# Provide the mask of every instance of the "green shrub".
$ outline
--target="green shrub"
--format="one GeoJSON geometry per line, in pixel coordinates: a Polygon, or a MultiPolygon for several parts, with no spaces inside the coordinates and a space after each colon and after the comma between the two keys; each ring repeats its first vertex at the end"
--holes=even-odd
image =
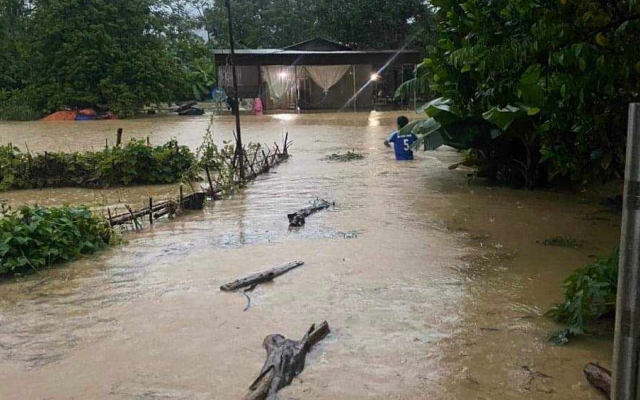
{"type": "Polygon", "coordinates": [[[84,254],[92,253],[114,242],[116,238],[114,232],[104,218],[94,214],[86,207],[72,207],[48,208],[37,206],[32,207],[24,206],[15,211],[3,206],[0,221],[0,275],[30,269],[37,270],[55,263],[72,260],[84,254]]]}
{"type": "Polygon", "coordinates": [[[42,114],[35,109],[25,93],[25,92],[15,90],[10,92],[6,91],[0,91],[0,120],[6,120],[23,121],[36,120],[42,117],[42,114]]]}
{"type": "Polygon", "coordinates": [[[567,325],[566,329],[552,334],[551,341],[560,344],[565,343],[572,337],[584,333],[585,327],[605,315],[612,313],[615,309],[617,286],[619,255],[618,249],[608,256],[600,258],[592,264],[574,271],[564,282],[564,302],[553,306],[548,314],[559,322],[567,325]]]}
{"type": "Polygon", "coordinates": [[[197,179],[197,171],[192,167],[196,164],[195,155],[185,146],[178,146],[177,142],[171,141],[162,146],[150,147],[142,140],[133,140],[124,146],[109,148],[99,152],[49,153],[38,154],[24,153],[18,148],[11,145],[0,146],[0,190],[41,188],[48,187],[96,187],[143,184],[165,184],[197,179]]]}

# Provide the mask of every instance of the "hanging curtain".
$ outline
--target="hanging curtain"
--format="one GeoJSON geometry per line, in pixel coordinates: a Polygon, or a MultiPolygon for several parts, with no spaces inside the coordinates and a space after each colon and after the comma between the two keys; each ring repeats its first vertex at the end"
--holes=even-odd
{"type": "Polygon", "coordinates": [[[284,66],[262,66],[261,70],[263,78],[267,83],[269,88],[270,94],[276,101],[281,101],[294,84],[295,78],[295,72],[294,67],[284,66]]]}
{"type": "Polygon", "coordinates": [[[329,89],[335,85],[344,75],[348,71],[350,67],[349,65],[334,65],[330,66],[306,66],[305,68],[309,75],[316,84],[322,88],[325,93],[328,93],[329,89]]]}

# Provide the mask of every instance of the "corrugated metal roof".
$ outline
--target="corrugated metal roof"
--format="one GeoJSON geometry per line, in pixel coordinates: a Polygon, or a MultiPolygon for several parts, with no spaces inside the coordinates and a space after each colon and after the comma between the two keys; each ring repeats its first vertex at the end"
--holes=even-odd
{"type": "MultiPolygon", "coordinates": [[[[243,54],[248,55],[274,54],[283,55],[305,55],[310,54],[325,55],[334,54],[338,55],[361,54],[384,54],[407,53],[407,54],[418,53],[418,51],[408,50],[399,51],[395,50],[372,50],[358,51],[354,50],[344,51],[307,51],[293,50],[271,49],[239,49],[234,52],[239,55],[243,54]]],[[[216,49],[212,51],[215,54],[230,54],[230,49],[216,49]]]]}

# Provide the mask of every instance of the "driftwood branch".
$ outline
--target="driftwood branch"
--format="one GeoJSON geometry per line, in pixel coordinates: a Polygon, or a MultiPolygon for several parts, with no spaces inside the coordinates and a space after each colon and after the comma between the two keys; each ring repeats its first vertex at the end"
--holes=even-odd
{"type": "Polygon", "coordinates": [[[300,341],[290,340],[279,334],[267,335],[264,340],[263,345],[267,353],[267,358],[258,376],[250,386],[244,400],[276,400],[278,391],[284,387],[290,385],[294,378],[300,374],[304,368],[307,354],[313,346],[326,337],[331,332],[328,324],[325,320],[317,329],[314,324],[300,341]]]}
{"type": "Polygon", "coordinates": [[[588,381],[596,388],[606,395],[607,398],[609,399],[611,395],[611,380],[612,380],[610,371],[594,363],[588,363],[584,369],[584,373],[588,381]]]}
{"type": "Polygon", "coordinates": [[[304,264],[302,261],[296,261],[284,265],[275,267],[265,271],[253,274],[247,277],[230,282],[221,286],[219,290],[226,291],[234,291],[244,287],[248,287],[270,281],[283,274],[304,264]]]}
{"type": "Polygon", "coordinates": [[[316,201],[311,205],[296,212],[288,215],[289,222],[290,226],[295,227],[299,227],[305,225],[306,217],[317,212],[328,208],[335,204],[322,199],[316,201]]]}

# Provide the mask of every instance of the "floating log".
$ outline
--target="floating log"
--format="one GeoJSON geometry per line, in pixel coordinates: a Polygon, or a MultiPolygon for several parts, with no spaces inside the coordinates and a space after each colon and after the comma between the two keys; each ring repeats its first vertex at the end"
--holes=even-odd
{"type": "Polygon", "coordinates": [[[611,386],[612,380],[610,371],[594,363],[588,363],[584,369],[584,373],[588,381],[596,388],[606,395],[607,399],[609,399],[611,395],[611,386]]]}
{"type": "Polygon", "coordinates": [[[253,274],[247,277],[230,282],[221,286],[219,290],[226,291],[234,291],[243,287],[251,286],[270,281],[283,274],[304,264],[302,261],[295,261],[284,265],[275,267],[265,271],[253,274]]]}
{"type": "Polygon", "coordinates": [[[308,216],[322,210],[330,207],[336,203],[331,203],[323,199],[316,201],[311,205],[294,213],[288,215],[289,222],[290,226],[295,227],[299,227],[305,225],[305,221],[308,216]]]}
{"type": "Polygon", "coordinates": [[[174,110],[179,113],[183,111],[187,110],[197,105],[198,104],[197,101],[190,101],[182,103],[174,110]]]}
{"type": "Polygon", "coordinates": [[[300,374],[304,368],[307,354],[315,344],[324,339],[331,332],[328,324],[325,320],[317,329],[314,324],[300,341],[290,340],[279,334],[273,334],[265,337],[263,344],[267,354],[266,360],[259,375],[250,386],[244,400],[277,400],[277,391],[291,384],[294,378],[300,374]]]}

